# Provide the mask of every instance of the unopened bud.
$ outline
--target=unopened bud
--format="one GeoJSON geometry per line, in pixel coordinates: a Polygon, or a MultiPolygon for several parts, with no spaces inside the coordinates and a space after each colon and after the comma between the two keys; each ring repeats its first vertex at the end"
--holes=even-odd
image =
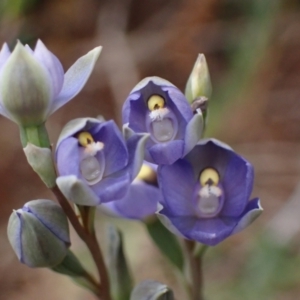
{"type": "Polygon", "coordinates": [[[192,71],[187,82],[185,91],[185,95],[189,102],[191,103],[198,98],[203,97],[207,98],[207,99],[211,97],[212,89],[209,71],[207,63],[204,54],[199,54],[195,63],[192,71]]]}
{"type": "Polygon", "coordinates": [[[24,207],[13,212],[10,217],[8,225],[8,237],[11,245],[21,263],[33,268],[40,267],[53,267],[62,262],[66,255],[70,244],[68,222],[66,217],[61,207],[53,201],[47,200],[33,200],[25,204],[24,207]]]}

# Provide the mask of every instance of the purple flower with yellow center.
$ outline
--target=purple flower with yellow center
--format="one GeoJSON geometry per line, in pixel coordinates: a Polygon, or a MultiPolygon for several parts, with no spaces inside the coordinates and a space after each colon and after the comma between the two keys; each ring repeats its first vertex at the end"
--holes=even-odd
{"type": "Polygon", "coordinates": [[[132,181],[138,173],[143,162],[144,150],[145,145],[148,135],[142,134],[134,134],[130,136],[125,140],[114,122],[115,121],[101,121],[97,119],[89,118],[81,118],[70,121],[63,129],[58,142],[56,152],[56,158],[58,171],[60,176],[57,180],[58,186],[67,199],[77,204],[81,205],[94,206],[124,197],[132,181]]]}
{"type": "Polygon", "coordinates": [[[200,141],[191,152],[183,159],[181,159],[172,165],[166,165],[158,167],[158,179],[164,199],[162,203],[163,208],[160,211],[158,215],[164,224],[172,231],[188,239],[197,241],[210,246],[216,245],[231,235],[240,231],[247,226],[261,214],[262,210],[258,197],[249,201],[253,186],[253,167],[248,161],[234,152],[230,147],[223,143],[214,139],[200,141]]]}
{"type": "Polygon", "coordinates": [[[188,153],[200,139],[202,133],[203,121],[200,109],[194,114],[187,100],[180,90],[168,81],[158,77],[148,77],[141,81],[131,92],[124,104],[123,109],[123,123],[136,133],[150,133],[150,138],[146,144],[145,159],[146,161],[157,164],[171,164],[188,153]]]}
{"type": "Polygon", "coordinates": [[[44,44],[39,39],[33,51],[28,45],[24,46],[19,42],[11,53],[6,43],[4,44],[0,53],[0,114],[10,119],[20,125],[26,127],[36,126],[44,123],[49,115],[50,115],[77,95],[81,90],[88,79],[101,52],[101,47],[97,47],[80,58],[73,64],[65,74],[62,65],[56,56],[48,50],[44,44]]]}
{"type": "Polygon", "coordinates": [[[139,173],[130,186],[127,193],[122,199],[103,204],[99,207],[107,213],[114,216],[129,219],[139,220],[144,219],[152,215],[157,211],[158,203],[163,200],[161,192],[157,185],[157,178],[155,170],[156,166],[148,163],[144,163],[139,173]]]}

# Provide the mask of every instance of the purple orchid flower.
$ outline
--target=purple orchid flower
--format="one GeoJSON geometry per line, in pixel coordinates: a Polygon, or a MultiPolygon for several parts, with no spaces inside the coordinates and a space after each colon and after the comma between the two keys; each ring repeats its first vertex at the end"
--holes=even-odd
{"type": "Polygon", "coordinates": [[[23,46],[19,41],[11,54],[7,44],[4,44],[0,53],[0,114],[23,126],[35,126],[44,123],[48,116],[64,105],[79,93],[88,79],[101,52],[101,47],[97,47],[80,58],[73,64],[65,74],[62,65],[55,55],[50,52],[43,43],[39,39],[33,51],[28,45],[23,46]]]}
{"type": "Polygon", "coordinates": [[[188,239],[197,241],[210,246],[216,245],[231,235],[240,231],[250,224],[255,219],[263,212],[258,198],[248,201],[252,191],[253,185],[253,168],[251,164],[232,150],[229,146],[214,139],[200,141],[191,152],[183,159],[181,159],[172,165],[166,165],[158,167],[158,180],[164,197],[163,206],[158,215],[163,223],[172,231],[188,239]]]}
{"type": "Polygon", "coordinates": [[[127,192],[130,184],[138,173],[143,162],[144,150],[145,145],[148,135],[142,134],[133,134],[125,140],[114,122],[115,121],[101,121],[97,119],[87,118],[71,120],[64,128],[59,138],[56,151],[57,168],[60,176],[57,180],[57,184],[64,195],[71,201],[77,204],[82,205],[93,206],[123,198],[127,192]]]}
{"type": "Polygon", "coordinates": [[[145,159],[146,161],[157,164],[172,164],[178,159],[184,157],[195,145],[200,139],[202,133],[203,123],[202,115],[200,110],[194,115],[189,103],[179,89],[169,82],[159,77],[148,77],[141,81],[131,92],[124,104],[123,109],[123,123],[136,133],[150,133],[150,138],[146,144],[145,159]]]}
{"type": "Polygon", "coordinates": [[[152,215],[157,211],[158,203],[163,200],[161,192],[158,187],[157,184],[156,166],[148,163],[144,163],[138,175],[134,180],[130,186],[128,191],[122,199],[103,204],[99,207],[106,213],[117,217],[129,219],[140,220],[144,219],[152,215]]]}

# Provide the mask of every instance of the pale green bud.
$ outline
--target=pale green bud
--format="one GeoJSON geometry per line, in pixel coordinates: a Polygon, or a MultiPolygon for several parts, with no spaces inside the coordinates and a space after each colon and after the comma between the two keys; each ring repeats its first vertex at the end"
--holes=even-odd
{"type": "Polygon", "coordinates": [[[33,268],[40,267],[53,267],[61,263],[67,254],[68,248],[70,246],[68,222],[66,217],[61,207],[53,201],[47,200],[32,200],[34,201],[27,202],[22,209],[18,209],[11,214],[8,225],[8,237],[12,247],[20,261],[28,266],[33,268]]]}
{"type": "Polygon", "coordinates": [[[185,95],[189,102],[191,103],[198,98],[202,97],[207,98],[207,99],[211,97],[212,89],[209,71],[207,63],[204,54],[199,54],[195,63],[192,71],[187,82],[185,91],[185,95]]]}
{"type": "Polygon", "coordinates": [[[44,122],[46,117],[49,104],[52,98],[51,82],[46,70],[32,54],[30,49],[26,49],[19,41],[14,50],[9,57],[2,70],[0,85],[0,91],[3,107],[10,117],[13,120],[20,125],[25,126],[31,126],[38,125],[44,122]]]}
{"type": "Polygon", "coordinates": [[[131,293],[130,300],[174,300],[174,295],[172,291],[165,285],[159,282],[158,282],[151,280],[145,280],[138,284],[131,293]]]}

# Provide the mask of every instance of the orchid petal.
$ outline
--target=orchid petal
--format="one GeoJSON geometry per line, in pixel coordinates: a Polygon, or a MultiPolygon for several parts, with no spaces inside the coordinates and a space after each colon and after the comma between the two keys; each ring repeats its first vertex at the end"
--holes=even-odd
{"type": "Polygon", "coordinates": [[[103,179],[99,182],[93,186],[91,187],[95,194],[99,196],[101,204],[102,203],[104,203],[116,200],[123,198],[126,194],[128,190],[130,183],[130,176],[127,172],[123,174],[116,174],[103,179]]]}
{"type": "Polygon", "coordinates": [[[92,133],[95,140],[104,143],[104,149],[103,149],[105,156],[105,168],[104,177],[108,176],[122,169],[127,165],[128,161],[128,151],[122,135],[120,131],[113,120],[110,121],[99,123],[98,127],[96,126],[92,133]]]}
{"type": "Polygon", "coordinates": [[[258,198],[255,198],[248,202],[248,204],[238,223],[234,229],[232,233],[233,234],[237,233],[241,231],[251,224],[258,216],[262,213],[263,209],[258,198]]]}
{"type": "Polygon", "coordinates": [[[191,151],[200,139],[203,131],[203,117],[201,113],[196,113],[193,117],[188,124],[186,128],[185,137],[184,156],[191,151]]]}
{"type": "Polygon", "coordinates": [[[59,147],[56,153],[57,153],[57,157],[56,158],[57,162],[57,166],[60,176],[74,175],[78,177],[80,176],[79,157],[78,139],[71,137],[66,139],[60,143],[59,147]]]}
{"type": "Polygon", "coordinates": [[[158,143],[153,145],[148,151],[152,159],[150,162],[158,164],[172,164],[177,160],[182,157],[183,152],[184,144],[183,140],[174,140],[167,143],[158,143]]]}
{"type": "Polygon", "coordinates": [[[42,42],[41,40],[38,40],[36,47],[34,51],[34,55],[46,69],[48,71],[52,81],[53,95],[54,99],[57,96],[62,88],[64,80],[64,73],[63,68],[60,62],[56,56],[50,52],[42,42]]]}
{"type": "Polygon", "coordinates": [[[126,142],[128,150],[129,157],[128,164],[126,170],[130,175],[131,180],[133,180],[138,174],[140,170],[143,163],[146,143],[149,137],[149,134],[135,134],[129,138],[126,142]]]}
{"type": "Polygon", "coordinates": [[[50,114],[54,112],[73,98],[79,93],[87,81],[91,73],[100,54],[102,47],[97,47],[92,50],[85,55],[78,59],[69,69],[66,73],[64,77],[64,82],[61,90],[59,94],[54,101],[53,105],[51,108],[50,114]]]}
{"type": "Polygon", "coordinates": [[[116,214],[121,217],[132,219],[142,219],[146,217],[155,213],[157,206],[157,202],[161,200],[162,196],[158,188],[140,181],[131,185],[125,197],[119,200],[104,204],[107,208],[111,210],[116,214]]]}
{"type": "Polygon", "coordinates": [[[163,195],[164,199],[164,204],[165,210],[170,212],[171,215],[190,216],[195,215],[195,211],[194,206],[192,200],[194,189],[195,180],[192,168],[186,161],[182,160],[178,160],[177,162],[171,165],[165,165],[159,166],[157,172],[159,185],[163,195]]]}
{"type": "Polygon", "coordinates": [[[76,204],[88,206],[94,206],[100,204],[100,202],[99,198],[87,184],[77,178],[76,176],[71,175],[69,176],[62,176],[57,178],[57,184],[59,188],[65,197],[69,200],[76,204]]]}

